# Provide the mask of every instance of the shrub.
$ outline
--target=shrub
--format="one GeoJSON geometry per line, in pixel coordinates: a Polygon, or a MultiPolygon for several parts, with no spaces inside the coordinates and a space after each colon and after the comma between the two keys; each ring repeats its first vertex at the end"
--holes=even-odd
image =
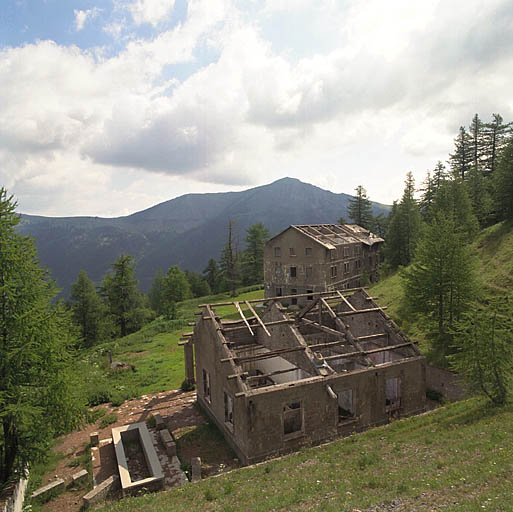
{"type": "Polygon", "coordinates": [[[110,413],[105,416],[102,419],[100,423],[100,428],[105,428],[111,424],[115,423],[118,419],[117,415],[113,413],[110,413]]]}
{"type": "Polygon", "coordinates": [[[190,383],[186,380],[184,380],[181,385],[181,389],[184,393],[185,392],[191,391],[195,389],[195,385],[192,383],[190,383]]]}

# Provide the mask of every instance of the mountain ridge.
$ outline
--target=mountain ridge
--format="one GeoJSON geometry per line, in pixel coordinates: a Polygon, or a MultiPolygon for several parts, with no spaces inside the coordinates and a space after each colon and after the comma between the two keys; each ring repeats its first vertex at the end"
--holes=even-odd
{"type": "MultiPolygon", "coordinates": [[[[136,274],[143,290],[148,290],[157,268],[166,269],[174,263],[185,269],[201,272],[211,257],[218,259],[221,250],[225,243],[228,220],[233,219],[236,225],[236,236],[242,249],[246,229],[254,223],[263,222],[273,235],[291,224],[326,223],[336,222],[341,216],[347,217],[347,206],[352,196],[347,194],[337,194],[293,178],[283,178],[274,182],[238,192],[192,193],[180,196],[128,215],[110,218],[89,216],[71,217],[47,217],[22,214],[18,231],[35,239],[41,263],[49,269],[66,297],[79,272],[83,268],[95,283],[99,284],[113,262],[123,253],[133,254],[137,265],[136,274]]],[[[386,213],[391,207],[373,202],[373,214],[386,213]]]]}

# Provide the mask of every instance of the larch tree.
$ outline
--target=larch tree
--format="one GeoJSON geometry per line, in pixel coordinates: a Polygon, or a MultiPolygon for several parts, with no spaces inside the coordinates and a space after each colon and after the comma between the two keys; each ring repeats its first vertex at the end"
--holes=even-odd
{"type": "Polygon", "coordinates": [[[176,264],[168,269],[165,280],[164,295],[164,308],[168,317],[172,319],[176,317],[176,303],[192,297],[191,288],[184,272],[176,264]]]}
{"type": "Polygon", "coordinates": [[[495,208],[497,212],[497,220],[513,220],[513,138],[505,148],[501,155],[494,178],[494,192],[495,208]]]}
{"type": "Polygon", "coordinates": [[[473,158],[472,149],[472,140],[465,127],[461,126],[458,135],[454,141],[455,147],[454,152],[449,156],[449,160],[453,174],[459,176],[462,180],[466,179],[472,163],[473,158]]]}
{"type": "Polygon", "coordinates": [[[243,253],[242,267],[244,280],[245,284],[252,284],[263,283],[264,275],[264,249],[265,243],[269,238],[269,232],[263,223],[257,223],[247,228],[246,247],[243,253]]]}
{"type": "Polygon", "coordinates": [[[0,191],[0,486],[16,475],[22,475],[27,465],[42,458],[54,436],[76,426],[83,416],[85,398],[81,396],[79,377],[72,369],[69,351],[76,341],[71,334],[73,330],[69,313],[53,300],[58,292],[45,271],[39,267],[33,241],[14,232],[19,219],[15,212],[16,203],[3,187],[0,191]]]}
{"type": "Polygon", "coordinates": [[[427,325],[434,354],[441,359],[451,352],[452,340],[452,332],[456,323],[476,296],[476,268],[475,259],[469,247],[467,235],[458,225],[452,212],[439,209],[433,215],[432,222],[426,226],[418,245],[415,258],[411,266],[403,271],[402,276],[405,308],[412,313],[420,315],[420,320],[427,325]]]}
{"type": "Polygon", "coordinates": [[[419,207],[414,197],[415,189],[415,185],[412,173],[408,173],[405,183],[405,188],[402,197],[390,219],[386,239],[386,253],[387,259],[391,267],[406,266],[412,261],[415,250],[420,234],[422,223],[419,207]]]}
{"type": "Polygon", "coordinates": [[[372,204],[367,195],[367,191],[360,184],[355,190],[356,193],[353,199],[350,200],[347,208],[347,212],[352,222],[367,229],[371,228],[373,218],[372,215],[372,204]]]}
{"type": "Polygon", "coordinates": [[[487,396],[494,405],[504,405],[507,400],[512,381],[513,369],[513,301],[512,296],[500,296],[489,300],[486,304],[476,304],[464,314],[455,329],[454,346],[455,353],[449,357],[453,368],[464,376],[471,390],[487,396]]]}
{"type": "Polygon", "coordinates": [[[105,299],[111,315],[119,328],[119,333],[123,337],[141,327],[143,322],[142,317],[143,303],[142,296],[138,289],[138,282],[134,277],[134,265],[133,256],[122,254],[112,265],[113,273],[106,275],[102,283],[101,292],[105,299]]]}
{"type": "Polygon", "coordinates": [[[501,154],[505,148],[511,135],[512,127],[512,123],[504,123],[501,115],[494,113],[492,116],[492,121],[485,124],[483,130],[485,143],[484,166],[484,170],[487,175],[493,175],[496,169],[501,154]]]}
{"type": "Polygon", "coordinates": [[[99,342],[108,336],[107,310],[96,290],[96,289],[84,270],[80,270],[77,280],[71,287],[70,299],[74,322],[80,329],[82,345],[86,347],[90,347],[99,342]]]}
{"type": "Polygon", "coordinates": [[[165,282],[165,275],[161,268],[159,268],[156,273],[152,281],[151,287],[148,296],[149,302],[152,309],[157,315],[161,315],[165,313],[164,304],[165,282]]]}
{"type": "Polygon", "coordinates": [[[209,285],[212,293],[217,293],[219,290],[221,276],[221,272],[217,263],[214,258],[210,258],[207,264],[207,266],[203,271],[203,275],[205,279],[209,285]]]}
{"type": "Polygon", "coordinates": [[[220,261],[220,267],[223,279],[227,284],[232,296],[236,296],[236,289],[240,279],[240,257],[238,249],[238,245],[236,241],[234,232],[235,228],[235,222],[229,219],[227,240],[226,244],[222,251],[220,261]]]}

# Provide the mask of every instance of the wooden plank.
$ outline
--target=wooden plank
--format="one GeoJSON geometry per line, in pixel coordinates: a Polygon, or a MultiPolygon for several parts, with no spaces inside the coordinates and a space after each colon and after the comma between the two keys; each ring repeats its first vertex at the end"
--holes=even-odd
{"type": "Polygon", "coordinates": [[[272,351],[259,354],[252,356],[248,356],[242,357],[234,356],[230,358],[224,358],[219,361],[223,363],[233,360],[237,360],[239,364],[246,362],[248,362],[280,356],[282,354],[303,350],[309,347],[305,346],[300,346],[298,347],[294,347],[283,349],[279,349],[272,351]]]}
{"type": "Polygon", "coordinates": [[[352,304],[337,290],[337,293],[340,297],[345,303],[352,311],[356,311],[356,310],[352,304]]]}
{"type": "Polygon", "coordinates": [[[188,338],[180,338],[181,341],[179,341],[178,345],[181,346],[185,345],[191,342],[192,341],[188,338]]]}
{"type": "Polygon", "coordinates": [[[403,348],[409,346],[412,348],[416,348],[412,345],[416,342],[409,342],[407,343],[403,343],[369,350],[365,350],[358,352],[353,352],[336,355],[324,357],[324,360],[328,361],[330,360],[341,359],[355,356],[368,355],[381,352],[403,348]]]}
{"type": "Polygon", "coordinates": [[[316,322],[303,318],[301,321],[318,329],[322,331],[326,332],[330,334],[333,334],[339,337],[344,337],[344,333],[341,332],[319,324],[316,322]]]}
{"type": "Polygon", "coordinates": [[[312,345],[308,345],[308,348],[313,349],[328,348],[334,346],[342,345],[347,343],[347,340],[343,339],[345,340],[341,340],[333,342],[329,342],[318,344],[312,345]]]}
{"type": "Polygon", "coordinates": [[[252,336],[254,336],[254,333],[251,327],[243,313],[241,308],[240,307],[239,302],[235,301],[233,303],[238,311],[241,317],[252,336]]]}
{"type": "Polygon", "coordinates": [[[380,312],[384,309],[386,309],[386,307],[382,308],[378,307],[376,308],[372,308],[360,310],[351,311],[347,312],[341,312],[336,315],[338,316],[347,316],[357,314],[375,312],[380,312]]]}
{"type": "Polygon", "coordinates": [[[295,367],[293,368],[281,370],[277,370],[266,374],[257,375],[253,376],[248,376],[245,381],[252,380],[263,378],[268,378],[273,376],[282,374],[287,373],[298,370],[298,369],[299,368],[295,367]]]}
{"type": "Polygon", "coordinates": [[[271,333],[268,330],[266,326],[260,318],[254,309],[248,301],[245,301],[245,303],[248,308],[253,314],[257,321],[261,326],[264,330],[267,335],[267,336],[271,337],[271,333]]]}
{"type": "Polygon", "coordinates": [[[369,340],[386,336],[388,336],[388,334],[386,333],[376,333],[378,334],[374,334],[363,336],[356,338],[359,341],[365,341],[369,340]]]}
{"type": "Polygon", "coordinates": [[[241,373],[228,375],[227,378],[227,380],[230,380],[235,379],[239,377],[241,377],[241,378],[249,376],[248,372],[243,372],[241,373]]]}
{"type": "MultiPolygon", "coordinates": [[[[290,324],[296,323],[294,319],[284,319],[280,320],[271,322],[267,322],[266,325],[267,327],[275,325],[285,324],[289,323],[290,324]]],[[[222,331],[225,332],[238,331],[236,330],[246,329],[246,325],[240,325],[242,326],[227,328],[222,327],[222,331]]]]}

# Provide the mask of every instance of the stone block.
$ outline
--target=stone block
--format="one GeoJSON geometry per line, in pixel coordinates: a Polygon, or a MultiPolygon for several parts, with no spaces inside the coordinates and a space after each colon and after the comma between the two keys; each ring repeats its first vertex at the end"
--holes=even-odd
{"type": "Polygon", "coordinates": [[[84,469],[72,475],[72,483],[75,484],[80,484],[87,481],[88,479],[88,474],[87,470],[84,469]]]}
{"type": "Polygon", "coordinates": [[[172,438],[168,430],[166,429],[164,429],[160,431],[159,434],[161,441],[164,446],[168,443],[172,442],[172,438]]]}
{"type": "Polygon", "coordinates": [[[167,455],[172,457],[177,456],[177,452],[176,443],[172,441],[172,442],[166,444],[165,446],[167,455]]]}
{"type": "Polygon", "coordinates": [[[65,483],[63,479],[57,479],[42,487],[33,492],[31,496],[32,499],[39,499],[44,500],[49,494],[53,492],[57,493],[65,490],[65,483]]]}
{"type": "Polygon", "coordinates": [[[105,500],[109,493],[115,490],[119,487],[119,477],[116,475],[112,475],[93,489],[83,496],[83,502],[85,506],[88,506],[105,500]]]}
{"type": "Polygon", "coordinates": [[[156,429],[160,431],[161,430],[165,429],[165,424],[163,420],[163,419],[159,413],[154,414],[155,424],[156,429]]]}
{"type": "Polygon", "coordinates": [[[201,480],[201,460],[199,457],[195,457],[191,459],[191,479],[193,482],[201,480]]]}
{"type": "Polygon", "coordinates": [[[99,444],[99,436],[98,432],[92,432],[90,435],[90,445],[93,446],[98,446],[99,444]]]}

